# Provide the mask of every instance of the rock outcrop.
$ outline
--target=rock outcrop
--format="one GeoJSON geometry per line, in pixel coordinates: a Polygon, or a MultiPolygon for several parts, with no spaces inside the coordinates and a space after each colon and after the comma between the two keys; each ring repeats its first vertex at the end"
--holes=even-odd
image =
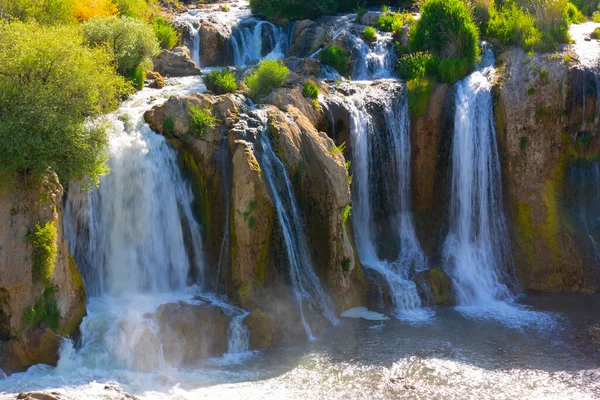
{"type": "Polygon", "coordinates": [[[203,21],[200,27],[199,33],[200,37],[200,54],[201,66],[223,66],[228,64],[228,53],[227,38],[224,37],[217,25],[207,21],[203,21]]]}
{"type": "Polygon", "coordinates": [[[153,60],[154,70],[163,76],[178,77],[187,76],[200,75],[200,71],[193,61],[189,56],[189,51],[185,48],[178,47],[172,51],[168,50],[164,50],[157,56],[153,60]]]}
{"type": "Polygon", "coordinates": [[[79,325],[85,313],[85,292],[79,271],[67,248],[62,225],[61,202],[63,190],[55,175],[51,175],[39,185],[20,182],[4,186],[0,193],[0,285],[0,339],[3,343],[0,367],[7,374],[26,370],[30,366],[37,363],[56,364],[58,357],[59,335],[68,336],[77,333],[79,325]],[[36,234],[40,228],[44,228],[44,245],[49,246],[44,250],[34,245],[36,234]],[[48,250],[56,256],[49,258],[48,264],[43,264],[37,252],[48,250]]]}

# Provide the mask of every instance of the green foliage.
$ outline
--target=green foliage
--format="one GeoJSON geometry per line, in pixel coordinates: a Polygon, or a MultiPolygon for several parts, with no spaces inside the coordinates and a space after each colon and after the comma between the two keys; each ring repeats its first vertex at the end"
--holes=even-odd
{"type": "Polygon", "coordinates": [[[219,70],[214,70],[203,76],[203,81],[207,88],[209,90],[217,94],[234,93],[238,88],[237,81],[232,71],[228,69],[219,70]]]}
{"type": "Polygon", "coordinates": [[[57,228],[55,222],[51,221],[43,225],[38,222],[28,237],[33,247],[32,266],[32,278],[34,282],[39,282],[48,283],[53,273],[55,261],[57,253],[57,228]]]}
{"type": "Polygon", "coordinates": [[[342,227],[345,229],[347,221],[351,215],[351,210],[352,208],[350,204],[349,204],[344,207],[343,207],[341,211],[342,217],[342,227]]]}
{"type": "Polygon", "coordinates": [[[138,90],[142,90],[144,86],[144,82],[146,78],[146,73],[144,67],[140,65],[139,65],[129,72],[129,79],[134,87],[138,90]]]}
{"type": "Polygon", "coordinates": [[[431,54],[423,52],[419,52],[415,53],[410,53],[402,56],[399,60],[397,70],[398,75],[402,78],[408,81],[417,78],[421,78],[427,75],[435,75],[437,67],[435,58],[431,54]]]}
{"type": "Polygon", "coordinates": [[[245,83],[250,90],[250,96],[256,98],[263,96],[269,93],[274,89],[282,86],[290,72],[288,68],[279,61],[273,60],[263,60],[253,74],[245,78],[245,83]]]}
{"type": "Polygon", "coordinates": [[[595,39],[599,39],[600,41],[600,28],[597,28],[592,32],[591,37],[591,38],[595,39]]]}
{"type": "Polygon", "coordinates": [[[520,147],[521,151],[525,151],[527,149],[529,141],[529,138],[526,136],[521,136],[520,139],[520,147]]]}
{"type": "Polygon", "coordinates": [[[499,39],[502,43],[518,45],[528,50],[538,47],[542,38],[542,34],[535,25],[535,20],[531,14],[526,10],[513,3],[505,6],[497,11],[493,6],[490,10],[490,19],[485,29],[485,33],[489,36],[499,39]]]}
{"type": "Polygon", "coordinates": [[[357,3],[356,9],[355,7],[354,11],[357,15],[357,19],[359,22],[362,18],[368,11],[365,7],[358,4],[357,3]]]}
{"type": "Polygon", "coordinates": [[[199,137],[203,137],[207,132],[208,129],[213,129],[216,125],[216,118],[213,116],[211,107],[207,106],[203,109],[198,107],[190,106],[190,116],[191,116],[195,132],[199,137]]]}
{"type": "Polygon", "coordinates": [[[344,142],[340,144],[341,145],[331,147],[331,151],[333,156],[336,157],[339,155],[343,155],[346,150],[346,142],[344,142]]]}
{"type": "Polygon", "coordinates": [[[0,0],[0,18],[6,18],[9,20],[19,20],[25,22],[33,20],[41,24],[50,25],[58,25],[73,22],[72,7],[72,0],[0,0]]]}
{"type": "Polygon", "coordinates": [[[113,17],[95,18],[90,20],[83,24],[83,31],[86,42],[95,47],[102,46],[106,46],[114,53],[117,64],[118,71],[124,76],[144,62],[150,62],[151,57],[155,55],[159,52],[159,44],[152,26],[148,25],[143,22],[130,17],[113,17]]]}
{"type": "Polygon", "coordinates": [[[0,21],[0,115],[0,171],[9,175],[23,174],[38,178],[45,175],[49,168],[58,174],[60,180],[64,185],[72,179],[83,179],[89,176],[89,183],[97,184],[100,176],[107,172],[105,162],[108,143],[104,124],[86,124],[89,118],[97,117],[115,108],[118,100],[127,89],[125,81],[115,74],[112,55],[102,47],[90,48],[86,47],[78,29],[74,26],[50,27],[18,22],[7,23],[0,21]]]}
{"type": "Polygon", "coordinates": [[[34,306],[26,309],[23,314],[22,318],[25,325],[25,330],[31,330],[37,327],[43,322],[49,328],[55,331],[58,331],[61,317],[59,308],[55,298],[55,286],[47,285],[40,299],[36,302],[34,306]]]}
{"type": "Polygon", "coordinates": [[[599,11],[594,12],[591,18],[593,22],[598,23],[600,23],[600,9],[599,7],[599,11]]]}
{"type": "Polygon", "coordinates": [[[587,17],[572,3],[571,2],[567,2],[566,9],[566,18],[568,23],[571,24],[579,24],[583,23],[587,21],[587,17]]]}
{"type": "Polygon", "coordinates": [[[167,22],[161,17],[156,17],[153,21],[152,25],[156,36],[158,41],[161,48],[169,50],[175,46],[179,40],[179,33],[171,24],[167,22]]]}
{"type": "Polygon", "coordinates": [[[111,0],[117,6],[120,15],[127,17],[139,19],[146,19],[149,13],[149,5],[147,0],[111,0]]]}
{"type": "Polygon", "coordinates": [[[377,34],[376,30],[372,27],[368,26],[364,28],[363,34],[364,39],[369,42],[373,42],[376,40],[377,34]]]}
{"type": "Polygon", "coordinates": [[[323,50],[320,55],[321,57],[321,61],[337,70],[342,76],[347,76],[347,68],[350,57],[348,53],[337,46],[330,46],[323,50]]]}
{"type": "Polygon", "coordinates": [[[383,31],[389,32],[393,32],[397,34],[400,32],[404,24],[404,22],[402,14],[396,13],[386,12],[388,13],[383,13],[378,17],[377,24],[378,28],[383,31]]]}
{"type": "Polygon", "coordinates": [[[440,60],[440,63],[446,62],[446,66],[454,69],[447,74],[441,64],[437,70],[444,75],[442,80],[449,81],[447,77],[455,77],[457,72],[467,73],[474,63],[480,60],[479,31],[473,20],[470,9],[463,0],[425,0],[420,4],[421,17],[411,28],[409,35],[411,51],[429,52],[440,60]]]}
{"type": "Polygon", "coordinates": [[[589,16],[593,15],[594,11],[600,8],[600,0],[571,0],[571,2],[577,9],[581,11],[582,14],[589,16]]]}
{"type": "Polygon", "coordinates": [[[165,132],[169,133],[173,133],[174,129],[174,121],[172,117],[169,116],[165,118],[163,122],[163,128],[165,132]]]}
{"type": "Polygon", "coordinates": [[[407,82],[408,96],[408,103],[411,116],[422,116],[426,111],[432,94],[437,82],[433,78],[424,77],[413,79],[407,82]]]}
{"type": "Polygon", "coordinates": [[[316,83],[311,80],[307,80],[304,85],[303,90],[303,96],[308,98],[317,99],[319,95],[320,90],[316,83]]]}
{"type": "Polygon", "coordinates": [[[527,94],[531,96],[535,94],[536,93],[536,89],[534,87],[530,87],[527,92],[527,94]]]}
{"type": "Polygon", "coordinates": [[[290,18],[291,19],[307,19],[329,14],[335,12],[339,7],[339,0],[250,0],[250,6],[253,14],[261,14],[270,19],[290,18]]]}

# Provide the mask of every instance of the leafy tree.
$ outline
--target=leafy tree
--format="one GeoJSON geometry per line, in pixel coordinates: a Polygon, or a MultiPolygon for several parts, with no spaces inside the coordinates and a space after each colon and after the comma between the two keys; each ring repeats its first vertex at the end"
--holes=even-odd
{"type": "Polygon", "coordinates": [[[35,178],[41,177],[50,169],[56,172],[63,184],[73,178],[84,179],[87,175],[94,185],[107,170],[105,163],[107,142],[107,136],[102,124],[88,124],[89,118],[94,118],[116,107],[127,86],[124,80],[115,74],[112,55],[102,47],[90,48],[85,46],[79,30],[75,26],[52,27],[16,22],[9,23],[0,21],[0,172],[10,177],[20,174],[35,178]]]}
{"type": "Polygon", "coordinates": [[[161,48],[166,49],[172,49],[176,45],[179,40],[179,34],[175,27],[160,17],[156,17],[152,22],[155,34],[159,42],[161,48]]]}
{"type": "Polygon", "coordinates": [[[144,62],[150,64],[151,57],[155,55],[159,52],[159,44],[155,34],[151,25],[146,24],[142,21],[129,17],[119,17],[114,16],[103,18],[95,18],[88,21],[83,25],[83,32],[86,42],[93,46],[100,47],[107,46],[114,54],[117,64],[118,72],[124,76],[128,76],[134,74],[137,67],[144,62]]]}
{"type": "Polygon", "coordinates": [[[72,4],[73,0],[0,0],[0,19],[4,17],[4,19],[25,21],[34,20],[42,24],[52,25],[59,24],[65,24],[73,21],[72,11],[72,4]]]}
{"type": "Polygon", "coordinates": [[[73,9],[73,16],[78,21],[83,22],[95,17],[105,17],[117,14],[118,10],[117,6],[110,0],[74,0],[73,9]]]}

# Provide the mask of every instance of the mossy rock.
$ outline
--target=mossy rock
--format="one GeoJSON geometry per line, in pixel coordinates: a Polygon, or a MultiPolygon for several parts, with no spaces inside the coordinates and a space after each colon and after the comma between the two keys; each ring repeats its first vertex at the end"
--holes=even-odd
{"type": "Polygon", "coordinates": [[[452,283],[451,279],[441,267],[436,267],[425,271],[424,278],[428,285],[434,297],[436,305],[448,305],[452,303],[452,283]]]}
{"type": "Polygon", "coordinates": [[[254,309],[244,320],[244,322],[250,331],[250,347],[253,349],[259,349],[267,347],[274,343],[274,330],[271,317],[259,309],[254,309]]]}

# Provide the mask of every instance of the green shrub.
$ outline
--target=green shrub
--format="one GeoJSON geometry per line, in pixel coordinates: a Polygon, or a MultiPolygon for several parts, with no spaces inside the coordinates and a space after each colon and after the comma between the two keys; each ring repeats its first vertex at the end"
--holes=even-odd
{"type": "Polygon", "coordinates": [[[593,22],[598,23],[600,23],[600,10],[595,12],[594,12],[591,18],[593,22]]]}
{"type": "Polygon", "coordinates": [[[279,61],[273,60],[263,60],[254,73],[245,79],[245,83],[250,90],[250,96],[256,98],[268,94],[274,89],[282,86],[290,72],[288,68],[279,61]]]}
{"type": "Polygon", "coordinates": [[[368,11],[365,7],[362,6],[357,4],[357,6],[354,10],[354,11],[357,15],[357,21],[361,22],[360,21],[362,18],[368,11]]]}
{"type": "Polygon", "coordinates": [[[510,6],[506,6],[497,11],[494,7],[490,9],[490,19],[486,27],[486,35],[499,39],[502,43],[518,45],[528,50],[537,48],[542,38],[542,34],[535,25],[535,20],[529,12],[515,4],[511,4],[510,6]]]}
{"type": "Polygon", "coordinates": [[[333,156],[343,155],[346,150],[346,142],[344,142],[340,144],[341,145],[331,147],[331,151],[333,156]]]}
{"type": "Polygon", "coordinates": [[[139,90],[143,89],[146,76],[145,68],[142,66],[138,65],[138,66],[131,70],[129,74],[129,79],[134,87],[138,90],[139,90]]]}
{"type": "Polygon", "coordinates": [[[570,2],[569,1],[566,7],[566,17],[569,24],[580,24],[586,22],[587,20],[586,16],[572,3],[570,2]]]}
{"type": "Polygon", "coordinates": [[[441,82],[446,83],[453,83],[459,80],[468,75],[472,67],[471,61],[465,58],[450,58],[448,59],[442,59],[438,61],[437,68],[437,76],[441,82]]]}
{"type": "Polygon", "coordinates": [[[333,13],[338,9],[340,5],[338,0],[250,0],[250,6],[252,13],[263,15],[271,20],[284,18],[295,19],[308,19],[333,13]]]}
{"type": "Polygon", "coordinates": [[[572,2],[584,15],[591,16],[594,12],[596,10],[600,7],[600,0],[571,0],[571,4],[572,2]]]}
{"type": "Polygon", "coordinates": [[[591,38],[596,39],[600,39],[600,28],[596,28],[593,32],[592,31],[591,38]]]}
{"type": "Polygon", "coordinates": [[[207,88],[209,90],[217,94],[234,93],[238,88],[237,81],[232,71],[228,69],[219,70],[214,70],[203,76],[203,81],[207,88]]]}
{"type": "Polygon", "coordinates": [[[149,13],[149,1],[145,0],[111,0],[117,6],[120,15],[133,18],[140,19],[146,19],[149,13]]]}
{"type": "Polygon", "coordinates": [[[118,71],[124,76],[144,62],[149,62],[152,56],[156,55],[159,51],[159,44],[152,26],[148,25],[143,22],[130,17],[113,17],[95,18],[90,20],[83,24],[83,31],[85,39],[91,46],[106,46],[114,53],[117,64],[118,71]]]}
{"type": "Polygon", "coordinates": [[[212,113],[212,109],[210,106],[206,106],[204,109],[192,106],[190,108],[190,114],[192,121],[195,133],[200,137],[204,137],[208,129],[213,129],[216,125],[216,119],[212,113]]]}
{"type": "Polygon", "coordinates": [[[399,57],[397,72],[400,77],[408,81],[417,78],[421,78],[427,75],[435,75],[436,71],[436,60],[430,53],[418,52],[416,53],[412,53],[399,57]]]}
{"type": "Polygon", "coordinates": [[[179,40],[179,33],[171,24],[167,22],[162,18],[158,17],[153,20],[153,25],[154,31],[158,41],[161,48],[169,50],[175,46],[179,40]]]}
{"type": "Polygon", "coordinates": [[[520,139],[520,147],[521,151],[525,151],[527,149],[529,141],[529,138],[526,136],[521,136],[520,139]]]}
{"type": "Polygon", "coordinates": [[[57,173],[64,186],[72,179],[91,178],[85,182],[96,184],[100,176],[107,172],[105,163],[108,141],[104,124],[86,124],[90,118],[97,117],[116,108],[119,99],[127,90],[126,81],[116,74],[113,65],[113,56],[102,47],[90,48],[86,46],[77,26],[48,27],[20,22],[7,23],[0,20],[0,110],[0,172],[10,175],[17,174],[40,178],[47,174],[49,169],[57,173]]]}
{"type": "Polygon", "coordinates": [[[317,99],[320,91],[318,86],[317,86],[315,82],[309,80],[304,84],[303,91],[303,96],[308,98],[317,99]]]}
{"type": "Polygon", "coordinates": [[[174,129],[174,121],[172,117],[169,116],[165,118],[163,122],[163,128],[166,133],[173,133],[174,129]]]}
{"type": "Polygon", "coordinates": [[[37,327],[42,321],[49,328],[55,331],[58,331],[61,316],[59,308],[55,299],[55,286],[47,285],[40,299],[36,302],[34,306],[26,309],[23,314],[22,318],[25,325],[25,330],[31,330],[37,327]]]}
{"type": "Polygon", "coordinates": [[[408,100],[409,109],[411,116],[422,116],[427,110],[428,104],[437,82],[432,78],[425,77],[423,78],[417,78],[407,82],[408,100]]]}
{"type": "Polygon", "coordinates": [[[377,34],[376,30],[372,27],[368,26],[364,28],[363,34],[364,39],[369,42],[373,42],[376,40],[377,34]]]}
{"type": "Polygon", "coordinates": [[[48,283],[53,273],[57,251],[57,228],[55,222],[51,221],[43,225],[38,222],[35,226],[33,230],[29,235],[29,239],[32,245],[33,249],[32,259],[33,263],[32,268],[32,278],[34,282],[39,282],[48,283]]]}
{"type": "Polygon", "coordinates": [[[330,46],[323,50],[320,55],[321,57],[321,61],[337,70],[342,76],[347,76],[348,72],[347,68],[350,57],[348,53],[337,46],[330,46]]]}
{"type": "Polygon", "coordinates": [[[57,25],[69,23],[73,21],[72,8],[72,0],[0,0],[0,18],[6,18],[10,20],[19,20],[23,22],[27,22],[33,20],[41,24],[50,25],[57,25]]]}
{"type": "Polygon", "coordinates": [[[444,75],[454,77],[456,71],[467,73],[474,63],[478,62],[480,58],[479,37],[479,31],[473,20],[470,9],[463,0],[424,0],[420,5],[421,17],[411,28],[409,35],[411,51],[417,51],[428,52],[437,57],[440,61],[453,69],[452,73],[446,73],[440,64],[438,71],[444,75]]]}
{"type": "Polygon", "coordinates": [[[377,25],[380,30],[387,32],[393,32],[397,33],[400,32],[404,24],[403,18],[401,14],[395,13],[384,13],[379,16],[377,21],[377,25]]]}
{"type": "Polygon", "coordinates": [[[351,210],[352,208],[350,204],[349,204],[344,207],[343,207],[341,211],[342,217],[342,227],[345,229],[347,221],[351,215],[351,210]]]}

